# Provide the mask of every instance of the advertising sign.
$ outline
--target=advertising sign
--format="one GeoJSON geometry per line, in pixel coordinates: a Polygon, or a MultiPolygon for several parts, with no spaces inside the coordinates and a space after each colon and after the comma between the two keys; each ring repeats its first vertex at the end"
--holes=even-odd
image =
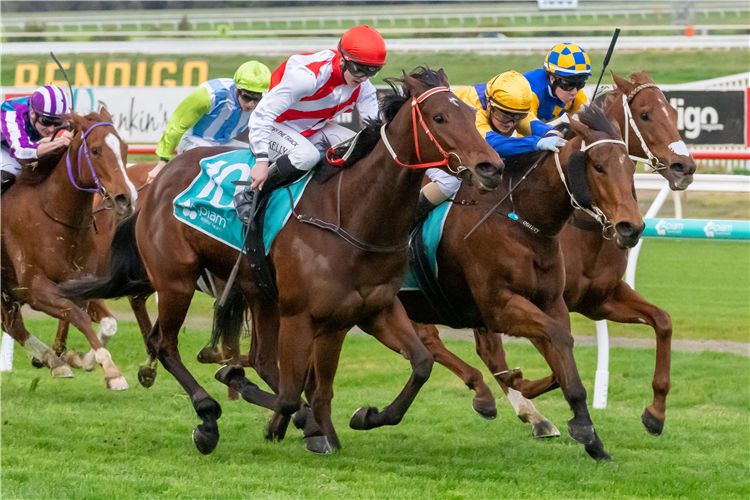
{"type": "Polygon", "coordinates": [[[745,91],[665,91],[664,93],[670,103],[677,111],[677,127],[683,140],[687,144],[709,144],[713,145],[730,144],[745,144],[747,118],[745,112],[745,91]]]}

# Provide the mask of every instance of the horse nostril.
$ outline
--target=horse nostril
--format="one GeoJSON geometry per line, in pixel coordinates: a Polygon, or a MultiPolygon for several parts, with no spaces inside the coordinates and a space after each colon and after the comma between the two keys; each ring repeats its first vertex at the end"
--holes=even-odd
{"type": "Polygon", "coordinates": [[[683,173],[684,169],[684,165],[679,162],[674,163],[670,164],[669,169],[679,173],[683,173]]]}
{"type": "Polygon", "coordinates": [[[131,206],[131,202],[130,197],[127,196],[123,194],[120,194],[115,197],[114,201],[115,205],[121,209],[127,209],[131,206]]]}
{"type": "Polygon", "coordinates": [[[639,229],[636,225],[629,222],[618,222],[615,226],[616,231],[621,237],[630,239],[631,238],[637,238],[643,230],[639,229]]]}

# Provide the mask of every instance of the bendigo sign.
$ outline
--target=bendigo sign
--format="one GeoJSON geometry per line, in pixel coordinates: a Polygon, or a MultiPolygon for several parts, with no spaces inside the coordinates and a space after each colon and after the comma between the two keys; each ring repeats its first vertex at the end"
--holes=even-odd
{"type": "Polygon", "coordinates": [[[742,90],[722,91],[713,90],[699,91],[686,91],[677,90],[663,92],[671,104],[677,111],[677,127],[683,140],[687,144],[701,144],[720,145],[724,144],[747,145],[747,109],[746,100],[747,92],[742,90]]]}

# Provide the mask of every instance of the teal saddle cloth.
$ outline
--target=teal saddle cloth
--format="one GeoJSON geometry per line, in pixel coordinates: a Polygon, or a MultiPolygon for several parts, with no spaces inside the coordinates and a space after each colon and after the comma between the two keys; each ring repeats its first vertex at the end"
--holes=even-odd
{"type": "MultiPolygon", "coordinates": [[[[250,181],[250,171],[256,160],[249,150],[237,150],[206,158],[200,161],[201,170],[199,174],[188,187],[173,200],[174,215],[178,220],[211,237],[239,251],[243,250],[244,238],[244,229],[235,212],[234,195],[242,190],[244,186],[235,186],[232,181],[250,181]]],[[[309,173],[286,189],[277,189],[269,197],[263,225],[263,242],[267,255],[275,237],[288,220],[292,212],[292,204],[297,205],[312,175],[309,173]]]]}
{"type": "MultiPolygon", "coordinates": [[[[424,257],[427,261],[433,277],[437,281],[438,269],[436,257],[437,250],[443,231],[445,221],[453,204],[451,200],[443,203],[431,211],[421,227],[421,235],[424,242],[424,257]]],[[[401,289],[403,291],[421,291],[420,281],[417,276],[413,265],[410,265],[405,279],[401,289]]]]}

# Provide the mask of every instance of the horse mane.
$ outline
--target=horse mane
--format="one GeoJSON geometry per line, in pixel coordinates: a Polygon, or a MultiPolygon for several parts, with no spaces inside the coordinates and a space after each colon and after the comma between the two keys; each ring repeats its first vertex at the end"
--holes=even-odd
{"type": "MultiPolygon", "coordinates": [[[[19,184],[32,185],[38,185],[45,181],[55,169],[60,162],[62,158],[68,151],[70,147],[54,150],[40,157],[34,162],[30,162],[22,166],[21,172],[16,179],[19,184]]],[[[75,134],[84,130],[90,125],[102,120],[101,114],[92,112],[84,116],[73,113],[71,115],[72,132],[75,134]]]]}
{"type": "Polygon", "coordinates": [[[580,122],[592,130],[602,132],[612,139],[621,139],[619,131],[617,131],[612,123],[607,117],[602,109],[597,106],[588,106],[579,111],[577,115],[580,122]]]}
{"type": "MultiPolygon", "coordinates": [[[[360,132],[354,149],[343,166],[330,163],[325,156],[318,164],[316,177],[325,182],[343,168],[348,168],[370,154],[380,139],[380,130],[384,123],[390,123],[394,118],[405,102],[412,98],[411,94],[405,84],[406,76],[402,78],[387,78],[383,80],[392,88],[392,93],[386,94],[380,101],[379,105],[381,118],[365,120],[365,126],[360,132]],[[399,88],[396,83],[404,84],[399,88]]],[[[431,70],[426,66],[419,66],[408,75],[430,88],[438,87],[443,85],[439,72],[431,70]]],[[[348,150],[348,145],[334,149],[334,158],[341,158],[348,150]]]]}
{"type": "MultiPolygon", "coordinates": [[[[619,99],[624,92],[616,87],[613,88],[613,89],[606,93],[600,95],[595,99],[594,104],[600,105],[603,109],[607,109],[615,99],[619,99]]],[[[648,72],[644,70],[645,71],[635,72],[629,75],[630,82],[637,86],[654,82],[648,72]]]]}

